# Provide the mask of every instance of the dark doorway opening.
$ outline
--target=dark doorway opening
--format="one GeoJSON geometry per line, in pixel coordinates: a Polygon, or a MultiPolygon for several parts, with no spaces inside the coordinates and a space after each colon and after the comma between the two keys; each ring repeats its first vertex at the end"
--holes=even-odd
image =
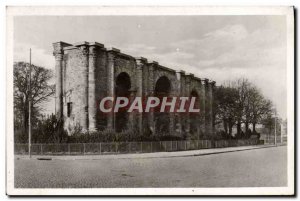
{"type": "MultiPolygon", "coordinates": [[[[130,94],[131,83],[130,78],[128,74],[124,72],[123,72],[119,74],[116,79],[115,94],[116,98],[119,97],[125,97],[129,98],[130,94]]],[[[129,116],[127,110],[125,109],[120,109],[119,111],[115,113],[115,131],[118,132],[122,132],[122,131],[127,129],[128,127],[128,120],[129,116]]]]}
{"type": "MultiPolygon", "coordinates": [[[[160,112],[161,103],[160,105],[155,108],[154,111],[154,115],[155,127],[156,133],[163,135],[169,135],[170,129],[169,130],[170,120],[170,116],[169,112],[165,111],[166,112],[160,112]]],[[[157,81],[155,87],[155,91],[154,96],[159,98],[160,100],[160,104],[162,101],[163,97],[169,97],[171,89],[171,85],[170,80],[165,76],[161,76],[157,81]]]]}

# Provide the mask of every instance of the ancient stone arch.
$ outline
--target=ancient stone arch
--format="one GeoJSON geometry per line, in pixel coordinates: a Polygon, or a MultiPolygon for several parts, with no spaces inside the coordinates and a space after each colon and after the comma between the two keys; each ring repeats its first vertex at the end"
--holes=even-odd
{"type": "Polygon", "coordinates": [[[156,70],[155,83],[157,83],[157,82],[160,78],[164,77],[168,78],[168,79],[170,82],[170,94],[174,94],[176,89],[176,76],[175,71],[173,74],[169,72],[159,69],[156,70]]]}
{"type": "MultiPolygon", "coordinates": [[[[84,131],[89,132],[108,129],[119,131],[116,114],[110,113],[103,115],[98,109],[100,97],[114,97],[118,95],[116,89],[116,81],[121,73],[126,73],[130,79],[130,89],[128,91],[131,97],[146,97],[154,95],[156,82],[162,77],[166,77],[170,82],[170,96],[189,96],[194,89],[200,97],[200,115],[199,119],[201,132],[210,135],[213,133],[213,111],[212,107],[214,88],[215,82],[212,82],[207,79],[201,79],[196,77],[192,74],[188,74],[183,71],[176,71],[161,65],[157,62],[148,60],[142,57],[136,58],[126,54],[115,48],[106,49],[103,44],[95,42],[83,42],[72,44],[74,45],[63,42],[58,42],[53,44],[55,60],[56,100],[56,113],[59,118],[63,118],[69,124],[64,127],[72,125],[80,125],[84,131]]],[[[153,112],[147,113],[131,113],[126,117],[130,125],[126,123],[126,128],[130,129],[134,129],[143,134],[146,130],[150,131],[152,135],[157,135],[155,127],[155,116],[153,112]]],[[[168,135],[175,135],[180,137],[189,138],[191,135],[190,121],[189,116],[176,113],[169,113],[168,135]]]]}
{"type": "MultiPolygon", "coordinates": [[[[115,97],[126,97],[130,98],[131,94],[132,82],[130,77],[128,73],[124,72],[122,72],[118,74],[115,79],[115,97]]],[[[114,121],[115,123],[114,127],[117,132],[120,132],[126,130],[130,127],[129,122],[129,114],[126,109],[120,109],[119,112],[115,113],[114,121]]]]}
{"type": "MultiPolygon", "coordinates": [[[[166,112],[160,112],[160,107],[156,107],[154,120],[155,124],[154,125],[156,133],[164,134],[168,134],[170,131],[170,124],[171,122],[170,113],[166,112]]],[[[163,74],[162,74],[156,79],[155,84],[154,96],[158,97],[162,102],[162,97],[169,97],[171,94],[172,90],[174,90],[174,88],[172,88],[172,85],[170,79],[167,75],[163,74]]]]}

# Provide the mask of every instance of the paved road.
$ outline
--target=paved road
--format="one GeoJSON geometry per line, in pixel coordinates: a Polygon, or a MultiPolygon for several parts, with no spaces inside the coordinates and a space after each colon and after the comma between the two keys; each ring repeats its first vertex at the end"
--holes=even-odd
{"type": "Polygon", "coordinates": [[[15,160],[15,183],[16,187],[29,188],[88,188],[95,187],[99,188],[112,187],[241,187],[256,187],[287,186],[287,151],[285,146],[279,147],[275,147],[234,152],[210,155],[166,158],[105,159],[95,160],[56,160],[48,161],[19,159],[21,160],[15,160]]]}

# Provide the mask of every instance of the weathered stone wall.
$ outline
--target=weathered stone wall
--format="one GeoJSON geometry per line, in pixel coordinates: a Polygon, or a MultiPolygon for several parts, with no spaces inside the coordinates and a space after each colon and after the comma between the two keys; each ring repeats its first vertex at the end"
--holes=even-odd
{"type": "Polygon", "coordinates": [[[100,101],[102,98],[107,96],[108,90],[108,81],[107,83],[108,77],[108,71],[107,66],[106,68],[108,62],[107,59],[107,55],[106,50],[102,48],[98,48],[97,52],[96,53],[96,59],[95,80],[95,103],[94,107],[96,110],[96,130],[105,130],[107,127],[107,119],[105,115],[101,115],[100,110],[96,108],[98,108],[100,101]]]}
{"type": "Polygon", "coordinates": [[[65,84],[64,99],[64,106],[65,110],[64,115],[65,119],[67,116],[67,104],[72,102],[72,114],[68,118],[66,122],[69,126],[73,127],[77,124],[79,124],[85,132],[88,128],[88,79],[87,81],[88,75],[88,52],[87,47],[83,46],[80,48],[65,50],[68,59],[66,64],[65,71],[66,71],[65,76],[65,81],[64,86],[65,84]]]}
{"type": "MultiPolygon", "coordinates": [[[[202,135],[212,135],[214,131],[212,106],[213,100],[214,82],[210,82],[206,79],[195,78],[193,74],[187,74],[183,71],[178,71],[159,65],[158,62],[149,62],[144,58],[135,58],[125,54],[115,48],[108,50],[102,44],[94,42],[92,43],[84,42],[71,45],[63,42],[53,43],[56,65],[56,111],[57,115],[65,120],[65,128],[71,133],[76,129],[76,125],[80,126],[84,131],[89,132],[100,130],[110,129],[114,130],[116,125],[116,116],[114,113],[104,114],[98,109],[99,103],[102,98],[108,96],[116,96],[115,92],[116,80],[121,73],[125,73],[129,76],[131,85],[129,92],[131,98],[154,96],[156,83],[163,76],[167,78],[171,86],[168,96],[191,96],[192,92],[198,96],[198,108],[200,108],[200,113],[190,117],[189,113],[172,113],[168,114],[169,122],[169,134],[189,138],[198,138],[202,135]],[[68,116],[68,103],[72,103],[72,107],[71,114],[68,116]]],[[[155,120],[153,112],[147,113],[129,113],[126,129],[132,129],[148,134],[159,135],[155,129],[155,120]]]]}

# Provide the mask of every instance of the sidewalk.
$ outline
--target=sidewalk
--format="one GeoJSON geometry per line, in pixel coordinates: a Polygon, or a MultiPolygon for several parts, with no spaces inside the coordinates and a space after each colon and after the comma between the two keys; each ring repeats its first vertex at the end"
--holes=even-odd
{"type": "MultiPolygon", "coordinates": [[[[243,151],[248,150],[265,148],[272,147],[274,147],[274,145],[257,145],[255,146],[244,146],[238,147],[216,148],[210,149],[192,150],[188,151],[166,152],[144,153],[125,154],[121,154],[99,155],[34,155],[33,154],[32,159],[44,160],[92,160],[113,159],[136,159],[159,158],[182,157],[195,156],[208,155],[213,154],[217,154],[231,152],[243,151]]],[[[28,155],[15,155],[15,159],[29,159],[28,155]]]]}

